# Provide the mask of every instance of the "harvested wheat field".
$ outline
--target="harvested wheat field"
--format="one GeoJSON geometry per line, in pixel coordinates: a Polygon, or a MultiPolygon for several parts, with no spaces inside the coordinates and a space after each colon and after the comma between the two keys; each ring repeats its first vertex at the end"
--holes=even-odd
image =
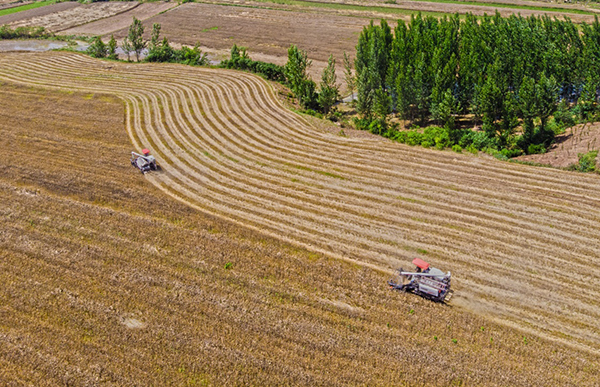
{"type": "Polygon", "coordinates": [[[1,255],[0,350],[0,384],[156,384],[449,385],[595,385],[599,377],[599,261],[600,177],[415,148],[376,139],[343,137],[318,128],[281,105],[271,85],[247,73],[172,65],[127,64],[101,61],[70,53],[0,54],[0,129],[1,255]],[[455,293],[452,306],[437,305],[412,295],[389,292],[385,283],[392,268],[408,264],[416,255],[453,274],[455,293]],[[150,147],[163,170],[143,177],[127,163],[129,150],[150,147]]]}

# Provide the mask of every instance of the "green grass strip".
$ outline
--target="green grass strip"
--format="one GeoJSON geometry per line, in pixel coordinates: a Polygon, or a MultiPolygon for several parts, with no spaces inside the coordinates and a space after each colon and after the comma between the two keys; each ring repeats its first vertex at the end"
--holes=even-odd
{"type": "Polygon", "coordinates": [[[501,8],[518,9],[540,11],[546,12],[565,13],[576,14],[595,15],[596,13],[589,11],[579,9],[541,6],[535,6],[515,4],[470,1],[450,0],[414,0],[414,1],[434,3],[440,3],[453,4],[466,5],[483,6],[496,9],[497,8],[501,8]]]}
{"type": "MultiPolygon", "coordinates": [[[[390,14],[411,15],[420,11],[414,10],[409,10],[395,7],[373,6],[367,6],[347,4],[331,3],[296,0],[255,0],[256,2],[300,6],[316,8],[323,8],[340,10],[363,11],[370,11],[390,14]]],[[[436,17],[441,17],[448,14],[443,12],[435,12],[421,11],[421,14],[436,17]]]]}
{"type": "Polygon", "coordinates": [[[0,10],[0,16],[3,16],[15,13],[22,11],[33,9],[48,5],[54,4],[58,1],[56,0],[49,0],[45,1],[41,1],[28,4],[22,6],[10,8],[2,10],[0,10]]]}
{"type": "MultiPolygon", "coordinates": [[[[368,6],[310,1],[296,0],[253,0],[257,2],[300,6],[343,10],[362,11],[369,11],[392,14],[410,15],[419,12],[419,10],[401,9],[402,3],[397,3],[398,7],[372,6],[368,6]]],[[[473,1],[447,0],[416,0],[426,3],[442,3],[464,5],[472,5],[488,7],[490,10],[490,14],[494,14],[495,9],[501,8],[531,10],[544,12],[594,15],[594,12],[577,9],[539,6],[532,6],[512,4],[496,3],[488,3],[473,1]]],[[[436,12],[420,11],[424,15],[441,16],[455,12],[436,12]]]]}

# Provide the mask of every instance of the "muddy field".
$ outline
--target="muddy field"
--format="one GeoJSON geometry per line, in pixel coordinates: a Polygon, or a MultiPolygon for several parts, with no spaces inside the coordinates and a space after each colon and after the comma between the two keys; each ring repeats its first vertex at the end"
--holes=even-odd
{"type": "Polygon", "coordinates": [[[597,329],[595,224],[586,220],[599,214],[588,207],[597,197],[598,178],[406,147],[377,140],[338,137],[319,130],[280,106],[267,83],[247,74],[177,66],[106,63],[71,53],[0,54],[0,147],[0,214],[0,384],[143,384],[374,385],[594,385],[600,375],[594,352],[599,347],[591,331],[597,329]],[[455,274],[458,306],[443,307],[408,294],[391,293],[385,285],[387,268],[408,262],[414,256],[420,256],[455,274]],[[149,145],[164,171],[143,177],[128,162],[129,150],[149,145]],[[559,274],[558,269],[566,269],[587,287],[559,274]],[[565,332],[550,342],[528,331],[551,337],[556,330],[565,332]],[[471,313],[468,309],[497,318],[502,325],[471,313]],[[537,329],[528,323],[542,312],[537,329]]]}

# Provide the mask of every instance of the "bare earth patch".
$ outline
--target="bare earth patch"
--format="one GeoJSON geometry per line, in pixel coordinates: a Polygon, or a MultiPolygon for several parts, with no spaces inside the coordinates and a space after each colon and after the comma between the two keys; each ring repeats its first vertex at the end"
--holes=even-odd
{"type": "Polygon", "coordinates": [[[548,152],[544,154],[530,155],[521,156],[517,158],[519,160],[551,165],[555,167],[565,167],[578,162],[578,155],[600,149],[600,124],[596,123],[579,125],[568,129],[565,133],[557,136],[556,142],[548,152]]]}

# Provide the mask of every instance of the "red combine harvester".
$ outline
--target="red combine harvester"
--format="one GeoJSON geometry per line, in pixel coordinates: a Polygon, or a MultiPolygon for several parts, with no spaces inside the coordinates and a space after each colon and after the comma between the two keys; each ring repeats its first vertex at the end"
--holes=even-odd
{"type": "Polygon", "coordinates": [[[436,268],[431,267],[428,263],[416,257],[412,262],[416,267],[414,272],[410,272],[404,271],[401,267],[398,271],[397,277],[388,281],[390,288],[402,291],[410,291],[425,298],[438,302],[448,302],[452,296],[452,291],[450,290],[451,272],[446,273],[436,268]]]}
{"type": "Polygon", "coordinates": [[[157,170],[157,166],[155,158],[151,155],[149,149],[143,149],[142,152],[144,154],[139,154],[131,151],[131,164],[135,167],[139,169],[144,174],[151,170],[157,170]]]}

